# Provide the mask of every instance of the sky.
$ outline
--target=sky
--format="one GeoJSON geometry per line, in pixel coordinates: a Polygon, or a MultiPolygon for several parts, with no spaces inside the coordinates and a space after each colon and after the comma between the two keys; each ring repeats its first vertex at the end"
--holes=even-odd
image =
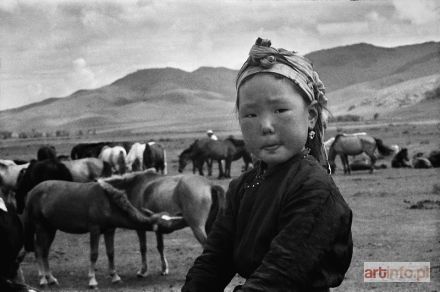
{"type": "Polygon", "coordinates": [[[17,107],[52,97],[65,97],[80,89],[91,89],[101,87],[140,69],[171,67],[192,71],[202,66],[223,67],[238,69],[245,60],[251,46],[257,37],[270,38],[274,47],[294,50],[302,54],[318,50],[363,42],[384,47],[392,47],[431,41],[440,41],[440,0],[311,0],[307,1],[283,0],[124,0],[78,0],[0,0],[0,110],[17,107]]]}

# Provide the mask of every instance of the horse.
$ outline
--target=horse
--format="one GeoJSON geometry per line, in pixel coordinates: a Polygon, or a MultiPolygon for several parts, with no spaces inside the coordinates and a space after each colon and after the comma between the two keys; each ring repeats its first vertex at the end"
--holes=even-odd
{"type": "Polygon", "coordinates": [[[246,150],[244,141],[242,140],[236,139],[231,136],[222,141],[220,140],[216,141],[209,138],[199,139],[194,142],[189,155],[184,155],[179,157],[179,172],[182,172],[187,163],[189,156],[199,171],[199,174],[203,176],[203,166],[204,162],[210,159],[218,161],[219,169],[219,178],[229,178],[231,177],[230,173],[232,161],[236,160],[242,157],[245,162],[246,171],[249,164],[253,162],[250,153],[246,150]],[[223,170],[221,160],[225,160],[225,173],[223,170]]]}
{"type": "MultiPolygon", "coordinates": [[[[189,226],[192,230],[195,237],[203,247],[206,243],[207,235],[210,231],[215,219],[219,213],[224,212],[225,192],[221,186],[213,184],[206,178],[196,175],[184,175],[166,176],[155,173],[146,171],[124,175],[120,177],[112,177],[99,180],[106,183],[105,188],[107,192],[118,192],[118,188],[126,190],[129,198],[134,203],[137,208],[146,208],[155,213],[166,212],[174,216],[178,215],[183,217],[183,221],[175,223],[171,229],[160,228],[156,233],[157,247],[160,255],[162,266],[161,274],[165,275],[169,273],[168,264],[164,252],[163,234],[189,226]]],[[[137,274],[141,277],[145,277],[148,272],[146,257],[146,240],[145,229],[138,229],[137,234],[139,239],[142,264],[137,274]]]]}
{"type": "Polygon", "coordinates": [[[41,276],[39,285],[44,285],[58,282],[49,269],[48,256],[48,251],[57,230],[72,233],[83,233],[90,232],[91,261],[89,271],[89,287],[96,287],[95,266],[98,256],[99,233],[104,233],[109,264],[109,270],[113,283],[121,280],[116,271],[114,265],[114,248],[113,244],[115,228],[119,227],[136,230],[139,236],[142,258],[142,266],[138,274],[142,276],[146,274],[147,270],[145,253],[146,247],[145,231],[155,231],[162,262],[162,274],[168,273],[168,265],[163,252],[163,234],[188,226],[192,227],[195,235],[200,237],[202,241],[206,241],[205,224],[212,224],[219,209],[220,203],[223,204],[224,192],[221,187],[213,185],[208,181],[196,176],[188,177],[169,177],[147,171],[137,172],[105,179],[101,179],[97,182],[81,183],[58,181],[45,181],[34,188],[29,194],[26,207],[25,226],[25,247],[27,251],[35,250],[41,276]],[[182,215],[174,217],[163,215],[164,213],[182,215]]]}
{"type": "Polygon", "coordinates": [[[436,168],[436,167],[440,167],[440,150],[435,150],[431,151],[428,157],[429,161],[431,162],[432,166],[436,168]]]}
{"type": "MultiPolygon", "coordinates": [[[[131,229],[143,229],[156,230],[160,227],[167,229],[172,227],[174,219],[164,214],[154,214],[149,210],[138,210],[129,199],[128,194],[124,191],[108,192],[102,187],[100,182],[81,183],[52,180],[48,180],[39,184],[29,192],[27,200],[24,219],[25,237],[25,248],[27,252],[34,251],[37,260],[40,279],[39,284],[43,286],[50,284],[58,284],[58,280],[54,277],[49,268],[48,253],[57,230],[77,234],[90,233],[90,255],[89,286],[94,288],[98,286],[95,276],[95,267],[98,256],[99,234],[104,234],[109,264],[109,271],[113,282],[119,282],[120,278],[117,274],[114,267],[114,238],[115,228],[119,227],[131,229]]],[[[182,217],[177,217],[178,222],[182,221],[182,217]]]]}
{"type": "Polygon", "coordinates": [[[52,145],[46,145],[40,147],[37,152],[37,160],[40,161],[48,159],[57,159],[57,155],[55,147],[52,145]]]}
{"type": "Polygon", "coordinates": [[[92,157],[98,158],[101,151],[104,146],[108,146],[110,142],[97,142],[95,143],[81,143],[74,146],[71,151],[71,159],[75,160],[83,158],[92,157]]]}
{"type": "Polygon", "coordinates": [[[126,171],[126,166],[125,162],[126,158],[126,151],[124,147],[118,145],[112,147],[108,146],[104,146],[101,151],[99,155],[99,159],[101,159],[106,162],[110,164],[114,173],[119,174],[124,174],[126,171]]]}
{"type": "Polygon", "coordinates": [[[126,167],[128,172],[134,171],[138,171],[143,170],[143,156],[145,149],[146,145],[141,143],[135,142],[131,147],[127,154],[126,159],[126,167]]]}
{"type": "Polygon", "coordinates": [[[73,181],[72,175],[67,167],[63,163],[56,160],[49,159],[41,161],[32,160],[27,168],[23,170],[17,181],[16,194],[17,211],[20,215],[23,211],[27,194],[31,189],[41,182],[47,180],[60,180],[73,181]]]}
{"type": "MultiPolygon", "coordinates": [[[[195,159],[193,159],[192,154],[194,147],[194,146],[198,140],[197,138],[190,146],[182,151],[179,155],[179,167],[178,169],[179,173],[182,173],[188,161],[192,160],[193,170],[192,168],[193,174],[195,174],[197,169],[195,159]]],[[[208,158],[205,162],[207,163],[208,171],[208,176],[212,176],[212,160],[208,158]]],[[[203,163],[200,167],[202,168],[202,173],[203,171],[203,163]]]]}
{"type": "Polygon", "coordinates": [[[336,155],[340,155],[343,165],[344,169],[344,173],[351,174],[350,167],[348,160],[348,155],[357,155],[363,153],[367,154],[371,161],[370,168],[370,173],[372,173],[374,169],[374,165],[377,160],[374,154],[375,150],[377,149],[381,155],[387,156],[393,153],[393,149],[383,144],[382,140],[368,135],[350,135],[338,134],[330,147],[328,158],[329,162],[334,164],[334,162],[336,155]]]}
{"type": "Polygon", "coordinates": [[[391,162],[391,167],[394,168],[411,168],[411,165],[409,161],[408,154],[408,149],[406,148],[402,148],[393,158],[391,162]]]}
{"type": "Polygon", "coordinates": [[[112,169],[109,163],[97,158],[90,157],[74,160],[65,160],[61,161],[67,168],[70,172],[72,176],[73,181],[78,182],[87,182],[94,181],[101,177],[108,177],[112,175],[112,169]]]}
{"type": "Polygon", "coordinates": [[[164,147],[162,145],[155,142],[149,142],[145,145],[145,149],[143,153],[143,165],[144,169],[155,168],[157,172],[161,171],[160,172],[165,175],[167,174],[167,170],[166,151],[164,147]]]}
{"type": "Polygon", "coordinates": [[[421,169],[422,168],[431,168],[433,167],[429,159],[423,156],[423,153],[419,152],[420,153],[417,153],[413,156],[412,161],[413,168],[421,169]]]}
{"type": "Polygon", "coordinates": [[[17,187],[17,182],[20,174],[22,170],[27,168],[29,165],[29,163],[19,165],[15,164],[15,162],[11,160],[0,160],[0,188],[5,194],[9,192],[10,191],[15,191],[17,187]]]}

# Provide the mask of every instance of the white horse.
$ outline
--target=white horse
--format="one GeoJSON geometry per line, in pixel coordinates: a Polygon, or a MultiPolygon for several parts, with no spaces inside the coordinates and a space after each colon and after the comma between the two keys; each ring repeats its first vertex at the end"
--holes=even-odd
{"type": "Polygon", "coordinates": [[[29,163],[19,165],[15,164],[15,162],[11,160],[0,160],[0,187],[3,192],[6,193],[10,191],[14,191],[15,190],[17,185],[17,181],[21,171],[29,166],[29,163]]]}
{"type": "Polygon", "coordinates": [[[144,144],[136,142],[131,147],[126,157],[126,167],[128,172],[144,170],[143,156],[146,146],[146,144],[144,144]]]}
{"type": "Polygon", "coordinates": [[[125,148],[121,146],[114,146],[112,147],[108,146],[104,146],[101,151],[99,158],[106,162],[110,164],[114,173],[120,174],[124,174],[126,171],[126,165],[125,163],[127,154],[125,148]]]}

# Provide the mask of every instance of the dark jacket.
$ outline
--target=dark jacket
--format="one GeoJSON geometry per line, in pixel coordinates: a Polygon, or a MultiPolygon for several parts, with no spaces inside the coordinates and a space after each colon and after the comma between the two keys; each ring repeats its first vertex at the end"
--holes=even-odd
{"type": "Polygon", "coordinates": [[[328,288],[340,285],[351,262],[353,245],[351,233],[352,213],[332,179],[313,157],[301,154],[294,157],[286,162],[264,172],[264,166],[261,162],[252,170],[231,182],[227,194],[227,203],[225,214],[218,217],[208,238],[204,251],[196,260],[193,266],[189,271],[182,291],[187,292],[210,291],[223,291],[233,277],[237,273],[246,279],[242,291],[328,291],[328,288]]]}

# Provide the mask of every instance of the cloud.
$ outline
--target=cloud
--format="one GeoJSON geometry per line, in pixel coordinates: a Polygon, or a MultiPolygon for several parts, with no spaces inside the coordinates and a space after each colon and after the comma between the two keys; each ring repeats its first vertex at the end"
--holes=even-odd
{"type": "Polygon", "coordinates": [[[368,23],[366,22],[357,22],[351,21],[353,22],[340,22],[332,23],[318,24],[317,27],[318,32],[322,35],[347,35],[347,31],[350,31],[350,34],[360,34],[368,32],[368,23]]]}
{"type": "MultiPolygon", "coordinates": [[[[362,42],[391,46],[440,39],[438,0],[408,1],[404,0],[362,1],[339,0],[290,1],[249,0],[241,1],[219,0],[202,1],[198,0],[56,0],[0,0],[0,39],[4,42],[0,45],[2,92],[2,103],[6,98],[15,103],[19,98],[23,102],[29,95],[27,84],[41,84],[40,98],[65,96],[83,88],[92,88],[105,85],[134,71],[147,68],[171,66],[190,71],[202,66],[220,66],[237,69],[244,61],[252,44],[258,36],[271,39],[274,46],[295,50],[303,54],[316,50],[362,42]]],[[[40,92],[36,86],[31,88],[32,93],[40,92]]]]}
{"type": "Polygon", "coordinates": [[[0,11],[2,11],[10,13],[14,12],[18,7],[18,0],[4,0],[0,1],[0,11]]]}
{"type": "Polygon", "coordinates": [[[72,86],[73,90],[81,88],[93,88],[97,86],[98,85],[98,81],[96,79],[95,75],[92,70],[88,67],[87,63],[84,58],[77,58],[72,62],[73,66],[73,71],[71,74],[71,78],[70,83],[72,86]]]}
{"type": "Polygon", "coordinates": [[[401,19],[408,20],[415,24],[423,24],[432,23],[440,20],[440,2],[437,0],[416,0],[418,1],[410,0],[393,0],[394,6],[398,15],[401,19]]]}

